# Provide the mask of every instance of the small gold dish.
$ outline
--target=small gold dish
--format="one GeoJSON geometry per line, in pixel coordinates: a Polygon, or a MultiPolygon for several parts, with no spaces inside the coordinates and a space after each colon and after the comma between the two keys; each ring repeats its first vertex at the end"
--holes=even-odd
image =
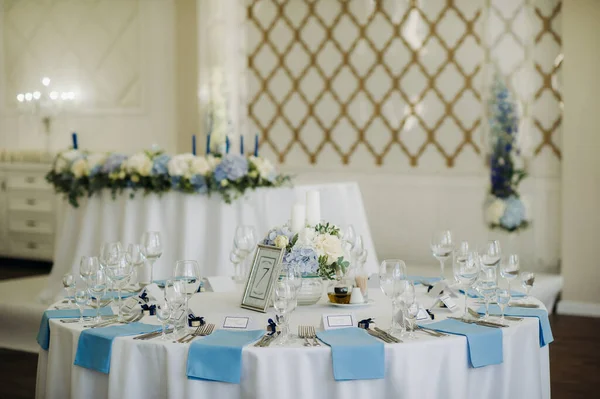
{"type": "Polygon", "coordinates": [[[350,302],[351,297],[351,293],[338,294],[334,293],[328,293],[328,295],[330,302],[338,304],[349,304],[350,302]]]}

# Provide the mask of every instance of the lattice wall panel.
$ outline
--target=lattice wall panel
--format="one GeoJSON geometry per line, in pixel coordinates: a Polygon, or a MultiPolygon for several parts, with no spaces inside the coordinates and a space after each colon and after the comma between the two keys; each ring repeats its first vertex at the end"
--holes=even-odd
{"type": "MultiPolygon", "coordinates": [[[[325,152],[335,154],[343,164],[351,163],[357,152],[368,152],[375,164],[382,165],[391,156],[402,156],[414,168],[425,157],[429,162],[432,151],[450,168],[466,153],[483,154],[485,150],[481,133],[483,128],[484,74],[482,70],[493,55],[509,61],[515,49],[529,47],[519,41],[522,36],[532,37],[531,33],[523,30],[522,11],[536,8],[543,22],[557,17],[523,0],[496,2],[481,0],[374,1],[366,0],[248,0],[247,12],[249,100],[248,115],[251,122],[262,135],[261,146],[277,154],[281,162],[285,162],[291,151],[300,149],[310,163],[318,163],[325,152]],[[489,27],[486,18],[496,18],[501,28],[488,41],[485,32],[489,27]],[[506,14],[507,2],[512,10],[506,14]]],[[[513,78],[531,57],[522,49],[523,56],[502,72],[513,78]]],[[[535,33],[535,41],[549,33],[551,37],[561,41],[551,23],[542,22],[535,33]]],[[[542,145],[552,145],[556,129],[544,133],[542,145]]],[[[543,67],[538,73],[549,73],[543,67]]]]}

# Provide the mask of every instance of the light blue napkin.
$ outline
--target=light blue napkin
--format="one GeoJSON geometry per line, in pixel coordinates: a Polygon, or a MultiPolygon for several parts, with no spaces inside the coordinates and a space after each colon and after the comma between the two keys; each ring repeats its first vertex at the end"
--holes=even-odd
{"type": "Polygon", "coordinates": [[[353,327],[345,328],[320,332],[317,332],[317,337],[331,347],[334,377],[336,381],[372,379],[383,379],[385,375],[385,355],[384,344],[368,334],[365,330],[353,327]]]}
{"type": "MultiPolygon", "coordinates": [[[[542,347],[552,342],[553,342],[553,337],[547,311],[543,309],[531,308],[509,307],[505,307],[505,315],[510,316],[533,317],[537,317],[539,320],[539,335],[540,347],[542,347]]],[[[501,308],[497,305],[490,305],[489,310],[490,314],[497,315],[501,315],[501,308]]],[[[485,307],[483,306],[476,311],[481,314],[485,314],[485,307]]]]}
{"type": "Polygon", "coordinates": [[[421,281],[425,282],[431,285],[433,285],[437,282],[441,280],[441,278],[439,277],[434,277],[414,276],[406,276],[406,280],[412,281],[416,284],[421,284],[421,281]]]}
{"type": "Polygon", "coordinates": [[[134,323],[100,328],[88,329],[81,332],[78,343],[74,364],[86,368],[98,371],[102,373],[108,374],[110,370],[110,363],[113,339],[120,336],[136,335],[161,330],[161,326],[136,322],[134,323]]]}
{"type": "Polygon", "coordinates": [[[497,328],[486,327],[474,324],[465,323],[454,319],[448,319],[433,323],[421,324],[424,327],[447,333],[466,336],[467,340],[469,355],[469,361],[472,367],[476,368],[489,365],[500,364],[503,362],[503,337],[501,329],[497,328]]]}
{"type": "MultiPolygon", "coordinates": [[[[119,299],[118,298],[119,296],[117,291],[109,291],[109,292],[102,296],[101,300],[119,299]]],[[[121,298],[123,299],[131,297],[139,294],[139,292],[122,292],[121,294],[121,298]]],[[[91,297],[94,299],[95,301],[95,297],[91,297]]]]}
{"type": "Polygon", "coordinates": [[[242,351],[244,346],[258,340],[265,334],[265,330],[236,331],[224,330],[216,330],[214,333],[200,340],[196,340],[190,345],[187,362],[187,374],[188,378],[234,383],[240,383],[241,378],[242,360],[242,351]]]}
{"type": "MultiPolygon", "coordinates": [[[[471,298],[482,298],[482,294],[481,296],[477,291],[473,289],[469,289],[468,292],[468,296],[471,298]]],[[[525,297],[525,293],[519,291],[511,290],[511,297],[515,298],[520,297],[525,297]]],[[[459,291],[463,294],[466,292],[462,289],[459,291]]]]}
{"type": "MultiPolygon", "coordinates": [[[[49,310],[45,311],[42,317],[37,337],[37,341],[43,350],[48,350],[49,346],[50,336],[49,319],[54,318],[80,318],[80,313],[78,309],[63,309],[61,310],[49,310]]],[[[100,315],[104,316],[113,314],[111,307],[105,307],[100,309],[100,315]]],[[[96,309],[85,309],[83,313],[84,317],[92,317],[96,315],[96,309]]]]}

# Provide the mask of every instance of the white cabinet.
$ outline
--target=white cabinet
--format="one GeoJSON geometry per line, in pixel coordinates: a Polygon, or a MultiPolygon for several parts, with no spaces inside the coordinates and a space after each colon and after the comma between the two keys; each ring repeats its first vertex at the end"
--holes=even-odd
{"type": "Polygon", "coordinates": [[[0,256],[19,258],[45,260],[52,260],[55,229],[56,198],[52,186],[45,181],[45,175],[50,168],[50,164],[38,163],[5,163],[0,165],[0,256]]]}

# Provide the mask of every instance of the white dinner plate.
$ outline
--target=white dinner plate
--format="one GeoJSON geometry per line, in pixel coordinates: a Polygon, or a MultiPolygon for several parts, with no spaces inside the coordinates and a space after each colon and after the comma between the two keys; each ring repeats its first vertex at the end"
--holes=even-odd
{"type": "Polygon", "coordinates": [[[372,299],[365,303],[351,304],[339,304],[327,301],[330,306],[341,307],[353,308],[358,307],[363,307],[371,305],[371,304],[375,302],[372,299]]]}

